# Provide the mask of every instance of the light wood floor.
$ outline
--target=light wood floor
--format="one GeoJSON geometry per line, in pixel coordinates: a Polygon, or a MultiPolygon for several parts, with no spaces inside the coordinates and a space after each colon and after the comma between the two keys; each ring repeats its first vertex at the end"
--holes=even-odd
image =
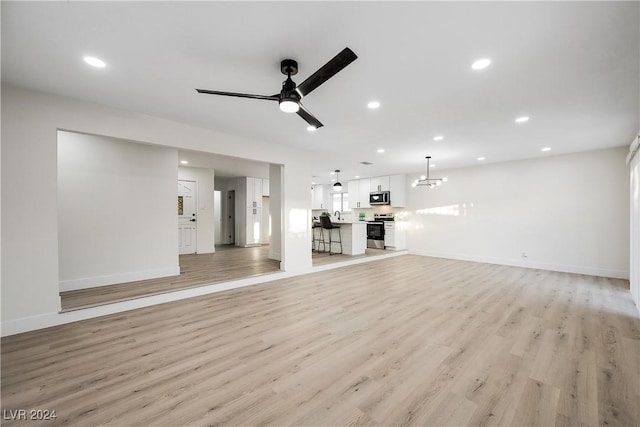
{"type": "Polygon", "coordinates": [[[328,425],[533,425],[636,426],[640,424],[640,318],[629,294],[627,281],[588,276],[406,255],[184,300],[14,336],[2,338],[2,409],[54,409],[58,417],[52,424],[86,426],[103,425],[328,425]]]}
{"type": "Polygon", "coordinates": [[[376,249],[368,248],[365,250],[365,254],[361,255],[330,254],[327,252],[312,252],[312,265],[315,266],[325,265],[354,259],[367,258],[380,255],[389,254],[390,252],[383,249],[376,249]]]}
{"type": "MultiPolygon", "coordinates": [[[[62,311],[70,311],[179,290],[217,283],[274,273],[280,271],[279,261],[269,259],[269,246],[243,248],[230,245],[221,245],[216,247],[216,253],[212,254],[181,255],[179,259],[181,274],[177,276],[137,281],[73,291],[60,292],[62,311]]],[[[387,251],[367,248],[364,255],[355,256],[312,252],[312,262],[314,266],[330,264],[352,259],[371,257],[387,253],[387,251]]]]}
{"type": "Polygon", "coordinates": [[[179,261],[181,274],[176,276],[138,281],[60,293],[62,309],[64,311],[79,309],[184,289],[272,273],[280,271],[280,262],[268,258],[269,246],[243,248],[230,245],[221,245],[216,247],[216,252],[212,254],[181,255],[179,261]]]}

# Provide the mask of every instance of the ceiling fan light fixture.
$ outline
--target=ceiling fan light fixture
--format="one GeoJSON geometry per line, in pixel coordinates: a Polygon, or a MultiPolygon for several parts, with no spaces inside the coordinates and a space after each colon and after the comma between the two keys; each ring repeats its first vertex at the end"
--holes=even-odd
{"type": "Polygon", "coordinates": [[[284,98],[279,102],[279,106],[280,110],[286,113],[296,113],[299,111],[300,107],[297,101],[293,98],[284,98]]]}

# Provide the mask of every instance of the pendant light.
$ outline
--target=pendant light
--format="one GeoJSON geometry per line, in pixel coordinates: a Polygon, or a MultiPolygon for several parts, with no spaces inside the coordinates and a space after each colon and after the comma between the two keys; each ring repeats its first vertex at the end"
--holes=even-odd
{"type": "Polygon", "coordinates": [[[342,185],[339,180],[338,175],[340,171],[341,170],[335,170],[336,176],[336,181],[333,186],[334,191],[339,192],[342,190],[342,185]]]}
{"type": "Polygon", "coordinates": [[[442,183],[447,181],[447,178],[430,178],[430,162],[431,156],[426,156],[426,175],[422,175],[420,179],[416,180],[412,183],[412,187],[422,186],[426,186],[430,188],[441,185],[442,183]]]}

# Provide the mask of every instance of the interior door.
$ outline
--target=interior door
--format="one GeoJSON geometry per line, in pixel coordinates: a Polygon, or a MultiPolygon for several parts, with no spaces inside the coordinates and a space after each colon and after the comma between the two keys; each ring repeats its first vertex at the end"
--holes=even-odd
{"type": "Polygon", "coordinates": [[[227,193],[226,216],[226,227],[225,244],[235,244],[235,191],[233,190],[227,193]]]}
{"type": "Polygon", "coordinates": [[[196,215],[197,197],[197,187],[195,181],[178,180],[178,237],[179,255],[196,253],[196,243],[197,221],[196,215]]]}

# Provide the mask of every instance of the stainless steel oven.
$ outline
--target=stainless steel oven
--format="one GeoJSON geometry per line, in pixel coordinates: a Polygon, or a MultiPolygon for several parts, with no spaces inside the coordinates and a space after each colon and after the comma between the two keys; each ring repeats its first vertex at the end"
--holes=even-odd
{"type": "Polygon", "coordinates": [[[380,221],[381,222],[367,222],[367,247],[369,248],[384,249],[384,235],[385,231],[384,222],[380,221]]]}
{"type": "Polygon", "coordinates": [[[367,248],[385,249],[385,224],[389,221],[394,221],[394,213],[378,213],[373,215],[373,221],[367,222],[367,248]]]}

